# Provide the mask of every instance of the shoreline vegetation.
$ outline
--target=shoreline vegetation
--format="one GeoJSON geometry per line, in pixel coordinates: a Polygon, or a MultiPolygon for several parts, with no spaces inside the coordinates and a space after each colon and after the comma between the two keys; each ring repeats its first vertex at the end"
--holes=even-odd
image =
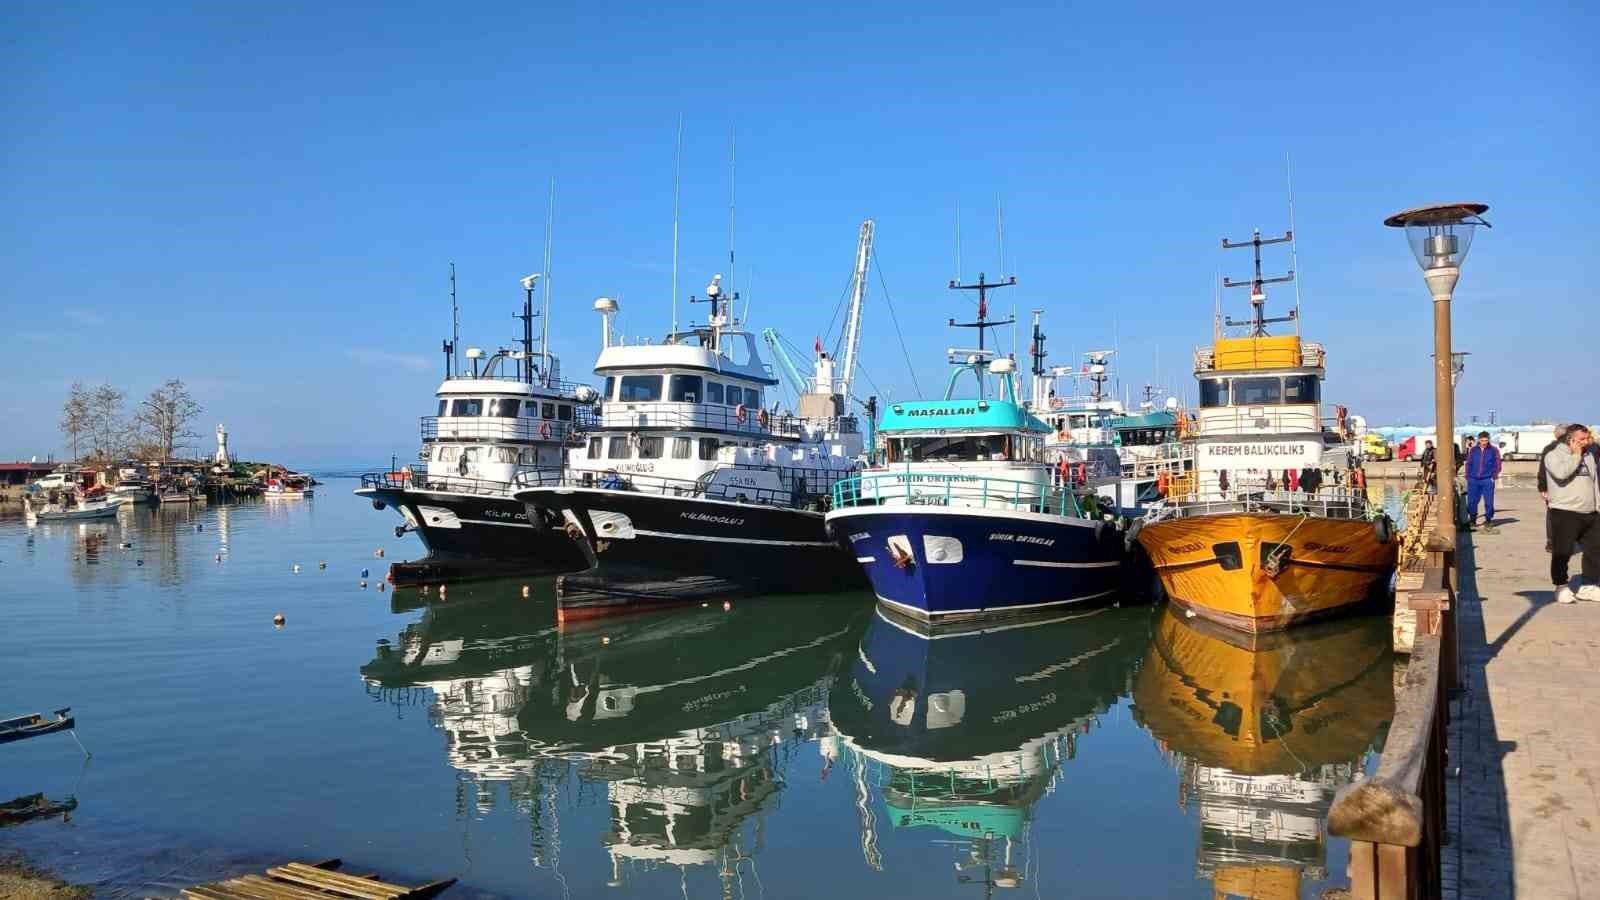
{"type": "Polygon", "coordinates": [[[15,851],[0,852],[0,896],[17,900],[86,900],[94,895],[90,886],[70,884],[35,866],[15,851]]]}

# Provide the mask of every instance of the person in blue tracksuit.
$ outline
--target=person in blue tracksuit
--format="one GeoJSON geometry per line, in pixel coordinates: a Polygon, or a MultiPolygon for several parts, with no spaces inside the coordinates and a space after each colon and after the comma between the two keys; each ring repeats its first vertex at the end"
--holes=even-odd
{"type": "Polygon", "coordinates": [[[1478,434],[1476,444],[1468,451],[1465,462],[1465,474],[1467,481],[1467,495],[1469,526],[1476,524],[1480,499],[1484,505],[1483,529],[1493,533],[1492,521],[1494,514],[1494,497],[1496,481],[1501,473],[1502,461],[1499,449],[1490,443],[1490,435],[1486,430],[1478,434]]]}

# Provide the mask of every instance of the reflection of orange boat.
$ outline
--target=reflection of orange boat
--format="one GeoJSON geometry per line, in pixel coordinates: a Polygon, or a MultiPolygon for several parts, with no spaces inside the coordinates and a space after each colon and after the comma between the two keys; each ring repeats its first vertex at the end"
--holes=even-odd
{"type": "Polygon", "coordinates": [[[1152,649],[1136,679],[1133,695],[1136,719],[1172,752],[1181,776],[1181,804],[1198,806],[1201,831],[1196,866],[1199,877],[1212,879],[1217,897],[1290,898],[1298,896],[1302,879],[1326,878],[1326,816],[1336,790],[1354,778],[1366,753],[1379,744],[1393,713],[1393,665],[1388,622],[1381,617],[1354,618],[1263,637],[1246,636],[1169,607],[1158,622],[1152,649]]]}
{"type": "Polygon", "coordinates": [[[1183,430],[1182,456],[1192,461],[1189,473],[1172,480],[1165,498],[1136,532],[1169,597],[1200,615],[1247,632],[1266,632],[1325,617],[1362,600],[1394,567],[1398,550],[1391,522],[1360,488],[1359,452],[1342,406],[1326,423],[1320,415],[1326,353],[1321,345],[1301,342],[1297,311],[1285,317],[1266,318],[1264,284],[1294,277],[1262,278],[1261,246],[1289,241],[1290,237],[1263,239],[1257,231],[1253,240],[1223,247],[1255,246],[1255,279],[1223,284],[1251,287],[1252,320],[1218,322],[1214,343],[1195,351],[1195,374],[1199,384],[1199,409],[1183,430]],[[1295,322],[1296,334],[1274,336],[1266,333],[1269,322],[1295,322]],[[1223,337],[1223,324],[1247,328],[1245,336],[1223,337]]]}

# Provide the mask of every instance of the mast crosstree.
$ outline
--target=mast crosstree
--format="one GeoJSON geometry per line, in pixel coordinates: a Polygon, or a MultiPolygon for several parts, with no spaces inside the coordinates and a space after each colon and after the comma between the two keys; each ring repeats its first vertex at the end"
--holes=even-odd
{"type": "Polygon", "coordinates": [[[1254,229],[1251,241],[1232,242],[1223,237],[1221,246],[1225,249],[1252,248],[1254,255],[1254,275],[1250,281],[1234,281],[1224,276],[1222,283],[1224,288],[1249,287],[1252,316],[1249,321],[1236,321],[1230,317],[1224,320],[1229,327],[1249,326],[1251,330],[1250,337],[1267,337],[1266,325],[1272,323],[1296,321],[1298,317],[1298,308],[1292,311],[1285,317],[1265,317],[1265,285],[1292,282],[1295,278],[1295,272],[1292,267],[1285,275],[1268,278],[1262,275],[1261,248],[1268,245],[1293,242],[1292,228],[1279,238],[1262,238],[1260,229],[1254,229]]]}

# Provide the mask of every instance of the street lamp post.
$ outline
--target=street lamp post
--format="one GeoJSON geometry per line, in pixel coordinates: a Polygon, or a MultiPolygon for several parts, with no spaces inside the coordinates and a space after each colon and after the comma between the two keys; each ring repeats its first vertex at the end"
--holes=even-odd
{"type": "Polygon", "coordinates": [[[1438,536],[1447,547],[1455,547],[1455,489],[1454,384],[1456,377],[1456,356],[1452,351],[1450,301],[1476,227],[1490,225],[1481,216],[1489,207],[1481,203],[1455,203],[1409,209],[1388,217],[1384,222],[1385,226],[1403,228],[1423,273],[1433,299],[1434,325],[1434,375],[1437,439],[1435,459],[1438,503],[1438,536]]]}

